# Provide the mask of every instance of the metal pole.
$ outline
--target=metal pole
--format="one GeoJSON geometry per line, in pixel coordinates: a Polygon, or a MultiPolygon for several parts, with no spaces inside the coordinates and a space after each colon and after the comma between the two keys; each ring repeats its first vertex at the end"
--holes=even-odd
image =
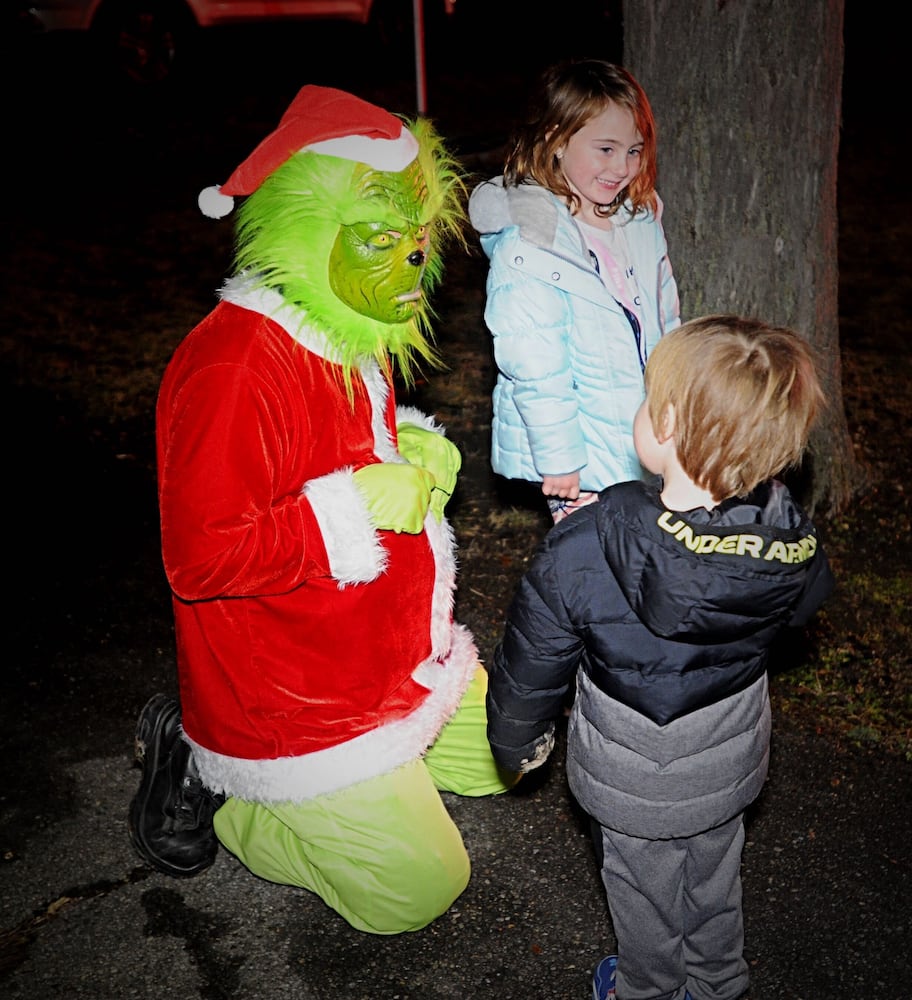
{"type": "Polygon", "coordinates": [[[419,115],[425,115],[427,111],[424,23],[423,14],[423,0],[413,0],[414,45],[415,53],[416,89],[417,103],[417,111],[419,115]]]}

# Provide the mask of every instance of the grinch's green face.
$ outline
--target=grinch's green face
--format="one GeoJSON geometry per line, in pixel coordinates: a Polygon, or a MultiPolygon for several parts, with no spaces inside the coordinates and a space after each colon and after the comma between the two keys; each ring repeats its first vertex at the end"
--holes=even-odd
{"type": "Polygon", "coordinates": [[[429,221],[423,216],[427,192],[422,171],[416,162],[400,173],[379,172],[361,165],[354,179],[361,197],[357,204],[357,216],[342,225],[332,248],[329,261],[329,280],[334,294],[356,312],[384,323],[405,323],[414,314],[420,302],[429,246],[429,221]]]}

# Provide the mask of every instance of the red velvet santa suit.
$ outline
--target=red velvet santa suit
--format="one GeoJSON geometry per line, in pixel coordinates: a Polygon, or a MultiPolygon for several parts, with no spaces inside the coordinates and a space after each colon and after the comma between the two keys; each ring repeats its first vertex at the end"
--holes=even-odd
{"type": "Polygon", "coordinates": [[[183,725],[204,783],[215,791],[260,802],[302,801],[387,772],[422,755],[457,707],[478,663],[471,634],[451,620],[456,556],[451,528],[428,515],[422,534],[376,531],[351,473],[369,463],[403,461],[396,449],[396,424],[404,421],[439,431],[430,419],[413,409],[396,408],[390,385],[373,361],[353,372],[354,402],[350,400],[330,346],[286,307],[275,292],[254,291],[233,278],[214,311],[180,344],[163,377],[157,412],[159,488],[164,566],[173,591],[183,725]]]}

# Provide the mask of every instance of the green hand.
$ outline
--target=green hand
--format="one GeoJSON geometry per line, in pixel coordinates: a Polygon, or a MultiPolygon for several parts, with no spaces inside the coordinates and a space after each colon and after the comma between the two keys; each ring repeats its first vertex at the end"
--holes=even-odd
{"type": "Polygon", "coordinates": [[[422,531],[425,517],[430,506],[434,477],[430,472],[411,464],[380,463],[366,466],[353,474],[354,481],[363,495],[376,527],[381,530],[417,534],[422,531]]]}
{"type": "Polygon", "coordinates": [[[461,467],[461,456],[458,448],[442,434],[408,423],[402,423],[397,428],[400,454],[413,465],[428,470],[434,476],[434,487],[431,495],[430,508],[438,523],[442,520],[444,509],[454,490],[458,473],[461,467]]]}

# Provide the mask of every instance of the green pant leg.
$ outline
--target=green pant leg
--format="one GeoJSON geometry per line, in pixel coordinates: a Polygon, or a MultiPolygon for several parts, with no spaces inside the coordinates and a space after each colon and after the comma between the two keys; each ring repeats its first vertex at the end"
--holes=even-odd
{"type": "Polygon", "coordinates": [[[451,718],[425,756],[425,761],[436,786],[440,789],[465,796],[480,796],[502,793],[515,785],[521,775],[501,769],[493,758],[487,738],[487,721],[485,701],[488,683],[488,674],[480,664],[455,715],[451,718]]]}
{"type": "Polygon", "coordinates": [[[388,774],[300,804],[263,805],[230,798],[215,815],[215,829],[220,841],[253,873],[272,882],[301,886],[317,894],[355,928],[369,933],[391,934],[420,929],[444,913],[467,886],[471,867],[460,833],[447,812],[422,760],[415,761],[388,774]]]}

